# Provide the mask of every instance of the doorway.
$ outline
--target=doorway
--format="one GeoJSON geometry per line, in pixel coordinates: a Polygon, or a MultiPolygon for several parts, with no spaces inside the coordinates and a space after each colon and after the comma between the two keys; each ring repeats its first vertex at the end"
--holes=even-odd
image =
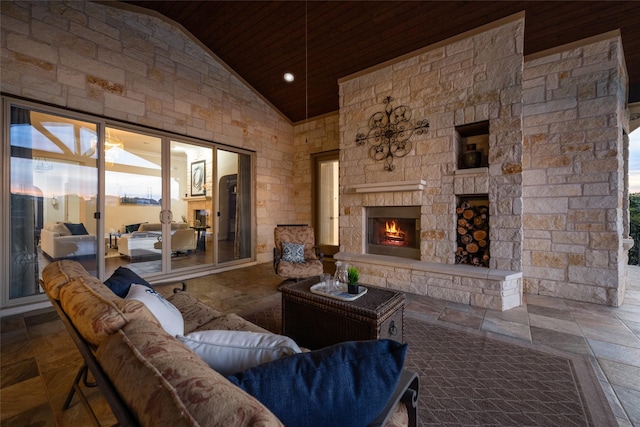
{"type": "Polygon", "coordinates": [[[314,171],[314,195],[313,200],[314,228],[316,232],[316,243],[327,257],[331,257],[339,251],[339,150],[333,150],[328,152],[319,153],[312,155],[314,171]]]}

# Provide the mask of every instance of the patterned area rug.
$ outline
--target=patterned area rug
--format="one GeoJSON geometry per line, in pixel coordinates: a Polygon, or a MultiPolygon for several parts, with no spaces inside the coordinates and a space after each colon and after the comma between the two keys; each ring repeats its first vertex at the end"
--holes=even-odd
{"type": "MultiPolygon", "coordinates": [[[[533,345],[527,345],[489,337],[479,332],[475,333],[455,326],[445,326],[406,315],[405,320],[405,341],[410,344],[405,367],[418,373],[420,378],[420,394],[418,407],[419,425],[426,426],[614,426],[618,424],[587,358],[533,345]]],[[[281,309],[279,303],[241,314],[246,319],[276,333],[281,333],[281,309]]]]}

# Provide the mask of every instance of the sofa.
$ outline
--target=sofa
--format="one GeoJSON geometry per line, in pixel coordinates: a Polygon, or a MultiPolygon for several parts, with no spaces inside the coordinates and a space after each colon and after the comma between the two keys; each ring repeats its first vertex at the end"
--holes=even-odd
{"type": "MultiPolygon", "coordinates": [[[[161,253],[161,245],[162,223],[141,223],[136,231],[130,233],[121,235],[118,240],[118,250],[121,255],[131,258],[131,259],[149,257],[159,257],[161,253]]],[[[194,230],[188,227],[187,223],[171,223],[171,248],[172,254],[178,254],[187,253],[196,249],[196,234],[194,230]]]]}
{"type": "MultiPolygon", "coordinates": [[[[209,333],[226,335],[228,340],[238,336],[259,336],[261,340],[291,340],[265,330],[232,313],[224,314],[203,303],[182,288],[166,299],[160,297],[161,305],[169,305],[180,313],[181,321],[169,324],[184,332],[176,335],[167,328],[167,320],[158,315],[153,303],[129,298],[133,291],[143,290],[144,294],[154,294],[153,289],[140,278],[131,278],[137,283],[128,285],[121,277],[114,283],[111,278],[104,283],[89,274],[79,263],[68,259],[51,262],[43,271],[41,285],[62,319],[83,356],[85,364],[79,371],[66,403],[67,408],[75,393],[81,393],[80,381],[89,370],[121,426],[239,426],[354,425],[415,426],[418,383],[416,374],[403,369],[405,346],[389,340],[350,342],[310,352],[303,349],[276,355],[269,354],[272,359],[232,374],[217,371],[184,339],[209,333]],[[362,377],[350,382],[345,380],[349,374],[333,374],[334,364],[348,370],[363,370],[362,377]],[[298,377],[309,382],[306,390],[297,387],[298,377]],[[359,356],[336,363],[354,351],[359,356]],[[311,407],[312,403],[326,405],[331,409],[311,407]]],[[[247,350],[251,354],[257,348],[271,352],[274,347],[261,345],[247,350]]],[[[224,357],[214,352],[215,357],[227,363],[224,357]]]]}
{"type": "Polygon", "coordinates": [[[46,222],[43,227],[40,234],[40,248],[44,254],[53,259],[74,258],[86,256],[95,256],[96,252],[96,234],[89,234],[82,223],[46,222]]]}

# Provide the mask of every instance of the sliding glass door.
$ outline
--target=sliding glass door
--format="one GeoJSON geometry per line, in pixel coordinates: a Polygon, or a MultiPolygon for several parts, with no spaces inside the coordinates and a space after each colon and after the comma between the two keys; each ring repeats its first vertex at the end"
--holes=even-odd
{"type": "Polygon", "coordinates": [[[219,149],[217,153],[218,199],[218,230],[217,234],[218,252],[218,263],[225,263],[250,258],[252,254],[251,242],[252,237],[251,230],[252,207],[251,194],[251,156],[245,154],[219,149]]]}
{"type": "Polygon", "coordinates": [[[8,213],[6,227],[9,233],[2,233],[8,238],[8,257],[4,256],[4,282],[9,284],[4,290],[3,300],[5,305],[28,301],[43,292],[38,283],[41,271],[53,259],[73,259],[79,261],[91,273],[97,275],[98,271],[97,261],[103,239],[99,238],[97,217],[98,207],[98,125],[89,121],[81,120],[15,105],[9,105],[8,132],[10,158],[8,187],[3,185],[3,199],[9,202],[2,214],[8,213]]]}
{"type": "Polygon", "coordinates": [[[209,146],[198,145],[191,143],[172,140],[170,151],[170,199],[171,203],[169,209],[171,222],[170,239],[167,244],[167,249],[170,253],[172,271],[194,267],[210,266],[214,263],[215,247],[212,243],[214,212],[213,202],[215,193],[212,185],[214,173],[213,160],[213,149],[209,146]]]}
{"type": "Polygon", "coordinates": [[[125,266],[141,275],[152,278],[190,269],[213,265],[215,248],[211,243],[213,215],[212,193],[213,169],[213,148],[138,131],[132,131],[107,127],[105,138],[105,228],[109,234],[109,245],[106,261],[107,276],[119,266],[125,266]]]}
{"type": "Polygon", "coordinates": [[[3,99],[4,105],[2,150],[6,153],[2,161],[2,234],[7,237],[0,246],[1,273],[3,286],[2,306],[27,304],[44,300],[38,281],[45,266],[55,260],[74,260],[80,262],[91,274],[104,280],[120,267],[127,267],[150,281],[163,280],[207,273],[219,266],[253,260],[253,154],[227,147],[223,149],[210,142],[175,137],[162,132],[114,122],[53,108],[41,108],[37,104],[3,99]]]}
{"type": "Polygon", "coordinates": [[[161,215],[163,195],[162,170],[162,139],[146,133],[121,129],[111,126],[106,126],[105,131],[104,156],[105,160],[105,212],[104,219],[106,240],[108,234],[107,252],[105,258],[106,276],[110,275],[117,267],[125,266],[142,275],[162,272],[162,232],[161,215]]]}

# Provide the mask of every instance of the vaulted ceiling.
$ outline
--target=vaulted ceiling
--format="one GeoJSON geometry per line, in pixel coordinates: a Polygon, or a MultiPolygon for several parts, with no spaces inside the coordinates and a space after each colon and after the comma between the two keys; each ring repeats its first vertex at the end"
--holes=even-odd
{"type": "Polygon", "coordinates": [[[525,11],[524,55],[531,54],[620,28],[630,81],[630,102],[640,102],[640,1],[386,1],[126,1],[122,2],[160,14],[180,24],[221,59],[291,121],[296,122],[338,110],[339,104],[338,79],[384,62],[518,12],[525,11]],[[294,83],[285,83],[282,75],[288,71],[296,76],[294,83]]]}

